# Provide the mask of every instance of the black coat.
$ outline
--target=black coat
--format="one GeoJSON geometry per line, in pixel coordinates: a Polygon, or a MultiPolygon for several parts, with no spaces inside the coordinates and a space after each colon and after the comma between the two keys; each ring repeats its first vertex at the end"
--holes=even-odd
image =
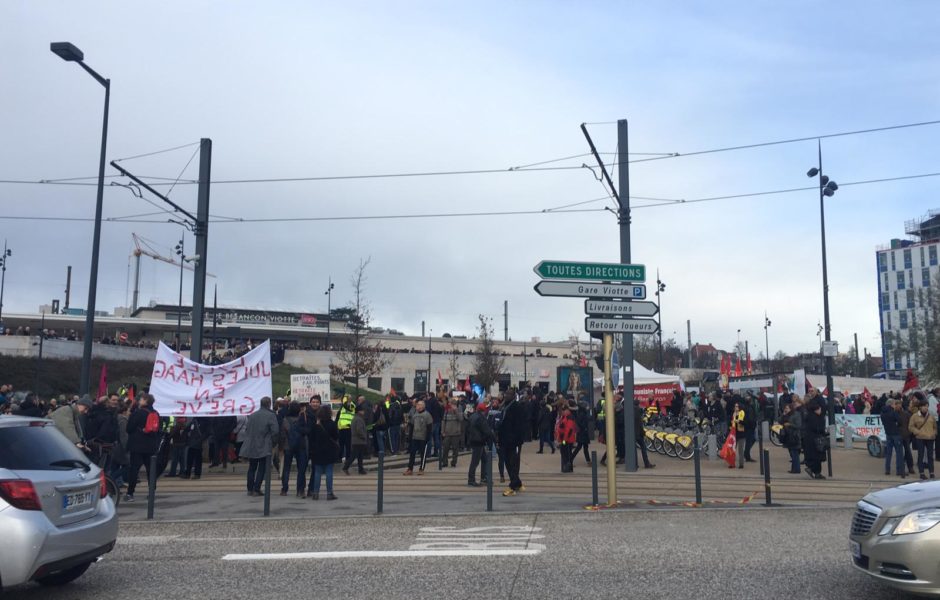
{"type": "Polygon", "coordinates": [[[472,447],[477,447],[488,446],[495,441],[495,437],[487,419],[481,412],[475,411],[470,415],[468,427],[468,436],[469,442],[472,447]]]}
{"type": "Polygon", "coordinates": [[[227,416],[225,417],[213,417],[211,421],[211,435],[217,442],[226,441],[239,423],[235,416],[227,416]]]}
{"type": "Polygon", "coordinates": [[[323,466],[335,463],[338,459],[339,455],[338,430],[336,423],[332,420],[328,420],[323,423],[318,423],[310,427],[310,434],[308,438],[310,462],[314,465],[323,466]]]}
{"type": "Polygon", "coordinates": [[[524,408],[518,400],[512,400],[504,405],[502,422],[499,428],[499,441],[501,446],[506,448],[520,447],[525,441],[527,428],[529,427],[527,415],[524,408]]]}
{"type": "Polygon", "coordinates": [[[160,435],[159,428],[157,432],[145,433],[143,431],[149,414],[154,411],[148,408],[139,408],[132,413],[128,419],[127,428],[128,440],[127,447],[128,453],[140,453],[150,455],[155,454],[159,448],[160,435]]]}
{"type": "Polygon", "coordinates": [[[86,440],[95,440],[105,443],[114,443],[118,438],[118,426],[116,414],[103,405],[97,404],[87,413],[85,435],[86,440]]]}
{"type": "Polygon", "coordinates": [[[887,405],[881,412],[880,416],[884,430],[884,434],[887,436],[901,436],[901,426],[900,417],[897,411],[887,405]]]}
{"type": "Polygon", "coordinates": [[[807,410],[804,421],[803,438],[803,450],[806,457],[809,460],[815,459],[820,461],[825,455],[825,451],[818,451],[816,444],[816,439],[826,435],[826,414],[817,415],[815,411],[807,410]]]}

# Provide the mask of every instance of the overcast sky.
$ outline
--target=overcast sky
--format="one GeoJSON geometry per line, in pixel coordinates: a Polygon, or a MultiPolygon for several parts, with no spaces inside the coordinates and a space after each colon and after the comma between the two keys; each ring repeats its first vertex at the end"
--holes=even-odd
{"type": "MultiPolygon", "coordinates": [[[[33,180],[97,175],[103,89],[77,67],[48,52],[50,41],[70,41],[83,50],[88,64],[112,80],[109,161],[212,138],[214,180],[490,169],[504,169],[588,152],[579,124],[629,119],[632,153],[678,153],[940,119],[940,6],[933,2],[633,2],[354,2],[11,2],[0,3],[0,52],[2,69],[0,179],[33,180]]],[[[223,217],[288,219],[277,223],[212,223],[207,266],[218,284],[220,305],[325,312],[327,279],[335,281],[334,307],[351,300],[350,276],[361,257],[371,257],[367,291],[376,324],[418,335],[424,319],[435,333],[472,334],[477,313],[493,316],[501,336],[503,300],[509,300],[511,338],[558,340],[583,329],[583,301],[537,297],[532,266],[541,259],[618,261],[617,219],[609,212],[419,219],[301,221],[305,217],[538,210],[607,196],[588,169],[470,175],[287,183],[213,184],[210,213],[223,217]]],[[[812,191],[647,208],[634,199],[632,258],[667,283],[663,304],[664,331],[685,345],[685,322],[691,318],[693,341],[731,348],[738,336],[763,349],[763,311],[771,315],[770,352],[816,349],[822,301],[818,194],[812,191]]],[[[875,247],[903,234],[904,222],[939,206],[940,177],[871,185],[843,186],[826,206],[833,335],[847,351],[853,334],[875,355],[879,349],[875,247]]],[[[6,312],[29,312],[63,294],[67,264],[73,266],[72,307],[86,304],[92,222],[15,220],[9,217],[93,217],[96,188],[89,186],[0,184],[0,231],[12,249],[4,300],[6,312]]],[[[816,164],[816,142],[810,142],[633,164],[631,195],[686,200],[809,186],[805,171],[816,164]]],[[[939,172],[940,125],[823,140],[824,168],[839,183],[939,172]]],[[[182,231],[162,214],[103,225],[98,307],[108,310],[129,304],[131,233],[136,231],[170,254],[182,231]]],[[[179,273],[171,265],[143,260],[140,299],[176,303],[179,273]]],[[[195,146],[122,163],[142,175],[176,178],[193,155],[195,146]]],[[[121,187],[108,187],[104,197],[106,218],[157,211],[121,187]]],[[[616,125],[589,126],[601,153],[616,151],[616,125]]],[[[183,183],[169,193],[173,200],[195,212],[196,188],[183,183]]],[[[183,173],[184,180],[197,178],[198,156],[183,173]]],[[[553,165],[594,164],[585,156],[553,165]]],[[[613,205],[610,200],[578,206],[589,210],[613,205]]]]}

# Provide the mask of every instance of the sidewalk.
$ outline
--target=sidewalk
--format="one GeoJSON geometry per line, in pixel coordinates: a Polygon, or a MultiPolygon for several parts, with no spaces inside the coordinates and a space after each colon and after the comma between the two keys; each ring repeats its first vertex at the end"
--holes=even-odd
{"type": "MultiPolygon", "coordinates": [[[[786,450],[770,446],[773,502],[786,506],[850,506],[870,491],[900,484],[900,478],[883,476],[883,461],[870,457],[865,449],[833,449],[833,479],[814,481],[807,476],[786,474],[789,462],[786,450]]],[[[483,513],[486,507],[486,489],[466,487],[469,456],[460,455],[457,468],[438,470],[438,462],[429,460],[425,476],[402,477],[404,466],[401,457],[389,457],[384,475],[384,515],[483,513]]],[[[228,472],[204,472],[202,480],[159,479],[154,513],[158,520],[186,520],[255,518],[262,516],[264,498],[246,497],[245,464],[237,464],[228,472]]],[[[538,443],[527,443],[523,449],[521,476],[528,491],[515,497],[503,498],[497,467],[494,463],[494,512],[580,510],[592,502],[591,470],[581,454],[576,460],[574,473],[560,474],[560,453],[537,454],[538,443]]],[[[368,463],[369,474],[346,476],[336,467],[333,485],[339,500],[334,502],[297,499],[294,494],[294,473],[291,479],[288,497],[280,497],[280,479],[276,470],[272,478],[271,516],[285,518],[367,515],[376,514],[377,483],[375,460],[368,463]]],[[[663,503],[686,503],[695,501],[693,462],[651,454],[656,468],[626,474],[622,465],[617,465],[618,499],[634,506],[659,506],[663,503]]],[[[748,463],[745,469],[729,469],[723,461],[701,460],[703,501],[714,505],[733,506],[742,504],[757,505],[764,503],[764,482],[756,463],[748,463]]],[[[119,514],[123,520],[145,520],[146,496],[141,488],[136,504],[120,503],[119,514]]],[[[599,503],[607,503],[606,468],[598,464],[599,503]]],[[[591,446],[603,455],[604,445],[591,446]]],[[[752,456],[759,455],[756,444],[752,456]]],[[[325,498],[325,482],[320,497],[325,498]]]]}

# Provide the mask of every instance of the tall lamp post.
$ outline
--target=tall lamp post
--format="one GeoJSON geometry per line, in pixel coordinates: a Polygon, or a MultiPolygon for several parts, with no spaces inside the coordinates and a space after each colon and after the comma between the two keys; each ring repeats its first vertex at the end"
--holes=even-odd
{"type": "Polygon", "coordinates": [[[181,238],[175,249],[177,255],[180,259],[180,272],[179,289],[178,312],[178,319],[176,335],[176,351],[180,353],[181,343],[181,327],[182,305],[183,272],[186,259],[184,251],[184,237],[181,238]]]}
{"type": "Polygon", "coordinates": [[[428,331],[428,368],[427,381],[426,388],[429,395],[431,390],[430,381],[431,375],[432,341],[432,336],[433,330],[429,328],[428,331]]]}
{"type": "Polygon", "coordinates": [[[765,324],[764,322],[765,336],[766,368],[768,373],[772,372],[770,355],[769,352],[769,335],[768,330],[772,323],[768,316],[765,310],[765,324]]]}
{"type": "Polygon", "coordinates": [[[75,62],[105,88],[104,109],[97,190],[92,252],[85,326],[83,342],[84,342],[79,393],[83,394],[89,392],[92,349],[93,345],[96,298],[103,202],[104,176],[108,123],[110,88],[110,80],[103,77],[83,62],[84,57],[83,52],[69,42],[55,42],[50,44],[50,50],[65,61],[75,62]]]}
{"type": "Polygon", "coordinates": [[[658,268],[657,270],[657,286],[655,294],[657,299],[659,324],[659,337],[658,360],[658,368],[659,372],[664,372],[663,344],[662,321],[661,295],[664,291],[667,285],[660,280],[658,268]]]}
{"type": "MultiPolygon", "coordinates": [[[[827,260],[825,228],[824,198],[833,196],[838,187],[835,181],[830,180],[828,176],[823,174],[821,148],[821,142],[817,139],[818,153],[818,166],[808,170],[807,177],[818,177],[819,186],[822,267],[823,285],[824,329],[825,342],[831,341],[831,329],[829,307],[827,260]]],[[[831,356],[825,356],[825,367],[827,391],[829,395],[826,399],[829,425],[835,423],[833,398],[834,394],[832,368],[833,362],[831,356]]]]}
{"type": "Polygon", "coordinates": [[[7,269],[7,260],[12,254],[12,250],[7,247],[7,242],[5,239],[3,253],[0,257],[0,269],[2,269],[2,275],[0,275],[0,327],[2,327],[2,322],[3,300],[5,285],[5,273],[7,269]]]}
{"type": "Polygon", "coordinates": [[[328,280],[328,289],[323,293],[328,296],[327,332],[326,343],[326,350],[329,351],[330,334],[331,326],[331,293],[334,288],[335,287],[330,278],[328,280]]]}

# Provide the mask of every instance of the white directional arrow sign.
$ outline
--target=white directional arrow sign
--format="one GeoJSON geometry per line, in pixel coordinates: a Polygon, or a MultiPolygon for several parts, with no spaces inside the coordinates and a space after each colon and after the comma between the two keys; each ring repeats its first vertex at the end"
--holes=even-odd
{"type": "Polygon", "coordinates": [[[589,299],[585,301],[585,313],[592,316],[625,316],[652,317],[658,313],[658,307],[654,302],[648,301],[610,301],[589,299]]]}
{"type": "Polygon", "coordinates": [[[656,321],[651,319],[634,319],[626,318],[622,319],[614,318],[603,318],[587,317],[585,320],[585,330],[589,333],[623,333],[646,334],[652,334],[658,332],[658,325],[656,321]]]}
{"type": "Polygon", "coordinates": [[[533,287],[540,296],[577,297],[607,299],[627,299],[642,300],[646,298],[646,285],[632,284],[627,285],[563,281],[541,281],[533,287]]]}

